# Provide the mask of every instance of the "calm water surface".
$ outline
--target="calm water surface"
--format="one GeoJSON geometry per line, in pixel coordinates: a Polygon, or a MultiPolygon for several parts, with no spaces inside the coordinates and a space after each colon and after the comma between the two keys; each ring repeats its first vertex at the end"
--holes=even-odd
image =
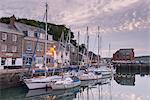
{"type": "Polygon", "coordinates": [[[0,100],[150,100],[150,70],[142,70],[144,71],[138,70],[117,70],[116,74],[114,74],[113,78],[110,79],[110,78],[102,80],[96,81],[87,81],[83,82],[81,87],[77,87],[72,89],[66,90],[53,91],[49,89],[47,91],[46,89],[32,90],[28,91],[28,90],[25,86],[23,87],[14,88],[1,90],[0,100]]]}

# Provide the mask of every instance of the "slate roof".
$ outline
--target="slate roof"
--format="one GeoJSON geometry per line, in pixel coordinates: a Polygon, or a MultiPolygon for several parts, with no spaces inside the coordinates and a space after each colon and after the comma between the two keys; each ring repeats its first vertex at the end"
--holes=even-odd
{"type": "Polygon", "coordinates": [[[8,24],[2,23],[0,23],[0,31],[2,32],[13,33],[23,35],[23,33],[18,30],[14,27],[12,27],[8,24]]]}

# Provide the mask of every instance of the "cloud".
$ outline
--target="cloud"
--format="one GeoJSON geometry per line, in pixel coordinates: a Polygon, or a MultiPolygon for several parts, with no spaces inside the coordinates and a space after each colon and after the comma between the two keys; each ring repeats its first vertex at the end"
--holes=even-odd
{"type": "MultiPolygon", "coordinates": [[[[53,23],[60,24],[64,24],[71,28],[75,33],[79,31],[82,35],[81,41],[84,41],[84,39],[86,31],[86,26],[89,26],[89,31],[90,35],[95,36],[96,36],[97,30],[97,26],[100,26],[101,30],[100,31],[103,38],[104,43],[103,44],[104,49],[106,49],[107,45],[111,42],[115,45],[113,49],[114,50],[125,47],[128,45],[137,49],[140,48],[149,49],[145,46],[149,44],[147,42],[150,38],[150,37],[146,35],[150,32],[150,0],[87,0],[74,0],[1,0],[0,7],[0,17],[5,16],[10,16],[14,14],[15,14],[16,17],[25,18],[36,19],[42,21],[44,16],[45,10],[45,2],[47,1],[49,5],[48,14],[48,21],[53,23]],[[136,43],[141,42],[146,43],[139,46],[138,48],[138,45],[132,45],[128,42],[123,41],[127,40],[131,42],[135,41],[136,43]]],[[[147,52],[143,51],[142,52],[138,52],[138,54],[148,54],[147,52]]],[[[92,44],[92,42],[89,43],[92,44]]]]}
{"type": "Polygon", "coordinates": [[[120,10],[120,9],[128,6],[139,1],[140,0],[110,0],[112,1],[103,8],[104,12],[112,12],[113,11],[120,10]]]}

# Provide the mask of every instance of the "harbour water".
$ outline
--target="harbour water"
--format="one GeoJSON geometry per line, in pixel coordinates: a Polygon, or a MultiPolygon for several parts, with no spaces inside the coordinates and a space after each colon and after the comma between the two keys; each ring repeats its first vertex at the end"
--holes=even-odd
{"type": "Polygon", "coordinates": [[[51,89],[47,89],[29,90],[25,87],[27,86],[13,88],[5,89],[1,90],[0,95],[0,100],[150,100],[150,70],[126,70],[118,69],[112,78],[109,78],[97,81],[84,81],[81,85],[80,87],[72,88],[74,89],[52,91],[51,89]]]}

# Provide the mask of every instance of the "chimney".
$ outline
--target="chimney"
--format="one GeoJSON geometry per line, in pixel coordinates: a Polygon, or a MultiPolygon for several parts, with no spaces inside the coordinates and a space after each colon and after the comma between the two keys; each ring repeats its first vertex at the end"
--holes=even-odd
{"type": "Polygon", "coordinates": [[[11,26],[15,26],[15,24],[14,24],[16,20],[16,17],[14,15],[10,17],[10,24],[11,26]]]}

